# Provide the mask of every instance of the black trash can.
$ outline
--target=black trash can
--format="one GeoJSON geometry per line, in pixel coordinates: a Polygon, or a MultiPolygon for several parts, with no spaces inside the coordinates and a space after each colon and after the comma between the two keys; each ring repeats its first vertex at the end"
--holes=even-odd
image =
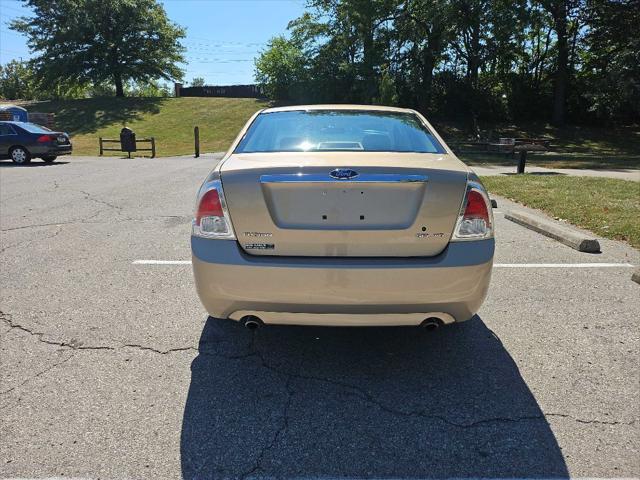
{"type": "Polygon", "coordinates": [[[125,126],[124,128],[122,128],[120,133],[121,151],[130,153],[136,151],[136,137],[135,132],[125,126]]]}

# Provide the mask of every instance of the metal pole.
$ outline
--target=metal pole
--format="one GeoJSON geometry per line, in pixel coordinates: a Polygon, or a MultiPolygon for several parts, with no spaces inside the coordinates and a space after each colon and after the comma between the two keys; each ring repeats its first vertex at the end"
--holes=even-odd
{"type": "Polygon", "coordinates": [[[199,127],[195,125],[194,129],[195,149],[195,156],[197,159],[200,155],[200,144],[199,127]]]}
{"type": "Polygon", "coordinates": [[[525,173],[525,166],[526,162],[527,152],[526,150],[521,150],[520,152],[518,165],[517,170],[517,174],[521,174],[525,173]]]}

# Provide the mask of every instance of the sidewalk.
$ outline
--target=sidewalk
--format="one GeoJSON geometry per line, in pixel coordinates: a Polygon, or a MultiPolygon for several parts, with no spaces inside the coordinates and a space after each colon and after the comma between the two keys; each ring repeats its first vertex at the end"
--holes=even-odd
{"type": "MultiPolygon", "coordinates": [[[[640,182],[640,170],[634,169],[612,169],[608,170],[600,169],[553,169],[535,166],[527,166],[525,172],[543,175],[562,175],[579,176],[602,177],[619,179],[640,182]]],[[[472,166],[470,167],[480,176],[492,176],[516,174],[516,166],[509,166],[485,164],[472,166]]]]}

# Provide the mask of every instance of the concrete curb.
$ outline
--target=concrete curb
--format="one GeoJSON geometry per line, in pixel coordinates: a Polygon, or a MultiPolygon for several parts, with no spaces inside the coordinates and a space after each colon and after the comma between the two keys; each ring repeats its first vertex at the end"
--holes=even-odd
{"type": "Polygon", "coordinates": [[[541,216],[523,212],[510,212],[505,214],[505,218],[548,237],[552,238],[578,251],[590,253],[596,253],[600,252],[600,246],[598,240],[586,236],[582,233],[574,230],[557,222],[548,219],[541,216]]]}
{"type": "Polygon", "coordinates": [[[632,275],[631,279],[635,282],[639,284],[640,284],[640,268],[636,268],[636,269],[632,275]]]}

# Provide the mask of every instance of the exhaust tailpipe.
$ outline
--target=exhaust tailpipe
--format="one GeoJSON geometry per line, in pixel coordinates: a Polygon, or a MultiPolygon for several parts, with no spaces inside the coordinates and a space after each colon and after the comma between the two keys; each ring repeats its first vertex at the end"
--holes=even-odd
{"type": "Polygon", "coordinates": [[[252,315],[249,315],[242,318],[241,322],[244,326],[246,328],[250,330],[255,330],[262,326],[264,324],[263,323],[261,319],[257,317],[252,315]]]}
{"type": "Polygon", "coordinates": [[[440,318],[434,317],[430,317],[426,319],[421,323],[422,327],[429,331],[434,331],[438,329],[443,323],[443,322],[440,318]]]}

